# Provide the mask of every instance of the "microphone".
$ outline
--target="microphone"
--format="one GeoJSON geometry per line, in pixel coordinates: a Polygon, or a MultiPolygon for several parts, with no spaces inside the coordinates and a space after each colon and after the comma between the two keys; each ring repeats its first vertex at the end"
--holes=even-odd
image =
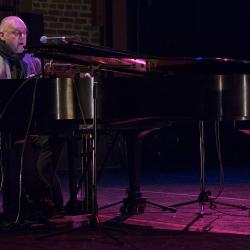
{"type": "Polygon", "coordinates": [[[68,44],[70,40],[72,40],[76,39],[76,36],[68,36],[52,37],[43,36],[40,38],[40,42],[43,44],[59,44],[61,43],[68,44]]]}

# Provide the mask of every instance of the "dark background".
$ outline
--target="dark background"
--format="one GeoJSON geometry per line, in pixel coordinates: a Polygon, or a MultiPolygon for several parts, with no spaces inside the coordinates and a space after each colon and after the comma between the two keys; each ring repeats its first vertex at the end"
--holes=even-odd
{"type": "Polygon", "coordinates": [[[152,0],[127,0],[128,12],[128,49],[142,53],[161,56],[191,56],[218,57],[222,56],[246,59],[250,57],[250,51],[249,47],[250,41],[250,0],[208,0],[201,1],[199,0],[176,0],[172,1],[152,0]]]}

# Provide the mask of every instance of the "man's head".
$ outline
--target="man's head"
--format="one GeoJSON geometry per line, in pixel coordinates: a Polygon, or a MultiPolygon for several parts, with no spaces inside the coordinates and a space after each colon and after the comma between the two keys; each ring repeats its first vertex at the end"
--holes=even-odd
{"type": "Polygon", "coordinates": [[[0,40],[4,41],[10,48],[14,53],[21,53],[23,52],[26,45],[28,31],[26,25],[23,20],[16,16],[10,16],[3,18],[0,24],[0,40]]]}

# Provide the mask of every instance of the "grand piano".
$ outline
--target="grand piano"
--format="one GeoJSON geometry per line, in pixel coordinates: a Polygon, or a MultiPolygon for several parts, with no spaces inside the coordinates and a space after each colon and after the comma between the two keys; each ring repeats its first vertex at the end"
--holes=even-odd
{"type": "MultiPolygon", "coordinates": [[[[223,58],[157,58],[142,56],[121,51],[74,42],[70,43],[46,46],[33,51],[34,55],[51,61],[45,65],[45,73],[43,78],[29,80],[16,96],[15,101],[5,110],[7,102],[20,82],[13,80],[1,81],[4,91],[0,92],[1,108],[4,112],[1,129],[10,128],[17,111],[18,99],[21,104],[25,99],[27,113],[27,102],[32,103],[34,95],[34,84],[37,83],[34,118],[39,127],[46,130],[57,128],[58,124],[71,124],[82,124],[86,126],[93,123],[95,116],[97,120],[97,128],[104,129],[110,128],[120,130],[130,142],[130,160],[134,161],[136,156],[132,145],[138,133],[146,128],[152,128],[158,126],[163,126],[170,121],[177,121],[181,122],[192,121],[237,120],[250,120],[250,99],[247,92],[250,87],[250,62],[245,60],[239,60],[223,58]],[[96,114],[94,106],[94,99],[96,103],[96,114]]],[[[132,163],[130,169],[130,179],[127,202],[134,202],[134,199],[140,198],[139,171],[132,163]]],[[[73,187],[71,193],[72,199],[76,198],[73,187]]],[[[19,118],[21,113],[18,110],[19,118]]]]}
{"type": "MultiPolygon", "coordinates": [[[[43,78],[38,79],[36,109],[39,116],[51,120],[69,120],[82,119],[81,105],[87,119],[93,119],[93,81],[96,82],[97,116],[102,122],[113,120],[120,120],[138,118],[161,118],[171,120],[205,120],[209,119],[230,120],[247,120],[249,116],[249,109],[250,101],[247,94],[249,85],[250,61],[225,58],[157,58],[120,51],[104,47],[90,45],[72,41],[67,43],[60,43],[56,45],[47,45],[37,49],[30,50],[34,55],[50,61],[44,65],[45,70],[43,78]]],[[[0,106],[2,110],[9,98],[22,81],[10,80],[1,80],[3,90],[0,94],[0,106]]],[[[33,90],[35,79],[30,79],[14,98],[18,99],[21,95],[29,97],[25,93],[33,90]]],[[[21,99],[26,101],[27,98],[21,99]]]]}

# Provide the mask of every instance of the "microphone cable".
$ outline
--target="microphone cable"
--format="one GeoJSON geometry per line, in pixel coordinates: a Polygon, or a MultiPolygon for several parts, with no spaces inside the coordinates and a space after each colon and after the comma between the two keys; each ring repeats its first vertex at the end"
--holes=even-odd
{"type": "MultiPolygon", "coordinates": [[[[32,79],[36,78],[35,88],[33,92],[32,110],[29,123],[28,128],[25,136],[27,141],[27,134],[30,128],[32,118],[33,114],[34,108],[35,99],[34,94],[36,90],[36,86],[39,78],[42,74],[36,74],[38,75],[33,75],[30,77],[24,80],[20,85],[13,93],[8,100],[2,110],[0,114],[0,121],[2,120],[8,109],[8,108],[13,101],[17,95],[27,83],[29,83],[32,79]]],[[[19,178],[20,182],[19,183],[19,188],[18,209],[18,213],[16,219],[14,223],[15,225],[18,223],[20,215],[21,209],[21,197],[22,193],[21,189],[22,183],[22,176],[21,178],[22,172],[22,167],[24,147],[26,145],[23,145],[21,160],[21,164],[19,178]]],[[[3,157],[2,136],[0,132],[0,170],[1,176],[0,189],[0,193],[3,189],[5,178],[4,170],[3,157]]]]}
{"type": "MultiPolygon", "coordinates": [[[[33,76],[26,79],[20,85],[13,93],[8,100],[3,108],[1,113],[0,114],[0,121],[2,120],[9,106],[13,101],[16,96],[26,84],[30,82],[31,79],[38,77],[40,77],[41,74],[36,74],[38,75],[33,75],[33,76]]],[[[3,189],[4,181],[5,180],[4,171],[3,160],[3,156],[2,133],[0,133],[0,172],[1,176],[0,187],[0,193],[3,189]]]]}
{"type": "Polygon", "coordinates": [[[32,80],[32,79],[37,78],[41,76],[41,74],[36,74],[38,75],[33,75],[30,77],[26,79],[21,84],[13,93],[8,100],[3,108],[1,113],[0,114],[0,122],[3,118],[3,117],[5,114],[9,106],[12,102],[21,89],[28,83],[32,80]]]}
{"type": "Polygon", "coordinates": [[[4,174],[3,159],[3,151],[2,138],[2,134],[0,131],[0,172],[1,176],[0,187],[0,193],[3,189],[4,179],[4,174]]]}
{"type": "MultiPolygon", "coordinates": [[[[80,97],[78,89],[76,85],[77,84],[75,80],[76,79],[73,79],[73,83],[74,89],[76,96],[77,100],[77,104],[80,111],[81,118],[85,127],[87,128],[87,132],[89,136],[89,133],[90,135],[86,118],[86,113],[84,109],[84,107],[82,107],[82,104],[80,100],[80,97]]],[[[83,78],[79,78],[82,79],[86,79],[87,77],[83,78]]],[[[90,78],[91,80],[92,82],[92,78],[90,78]]],[[[80,82],[79,84],[81,84],[80,82]]]]}
{"type": "Polygon", "coordinates": [[[25,150],[31,125],[33,118],[35,107],[36,96],[38,81],[39,78],[36,78],[34,87],[33,91],[32,100],[31,110],[27,128],[26,131],[24,139],[24,144],[23,142],[22,148],[20,160],[20,164],[19,179],[19,185],[18,204],[18,210],[17,215],[15,220],[14,225],[17,225],[20,219],[22,206],[21,207],[22,191],[23,174],[23,170],[24,154],[25,150]]]}

